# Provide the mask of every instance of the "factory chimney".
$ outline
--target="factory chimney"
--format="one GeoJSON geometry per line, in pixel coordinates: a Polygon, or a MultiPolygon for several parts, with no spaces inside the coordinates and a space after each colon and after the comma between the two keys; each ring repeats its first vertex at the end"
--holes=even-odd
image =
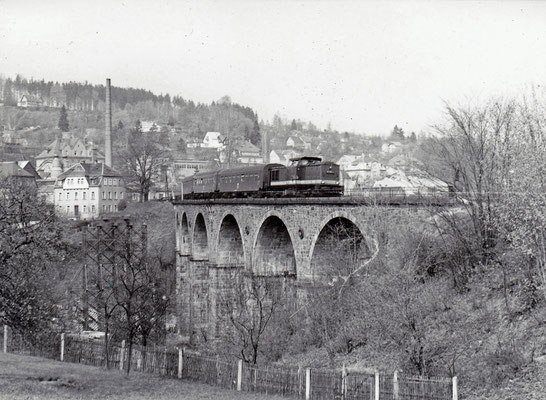
{"type": "Polygon", "coordinates": [[[106,105],[106,113],[105,140],[105,164],[110,167],[112,167],[112,120],[111,93],[111,83],[109,77],[106,80],[106,97],[105,101],[106,105]]]}

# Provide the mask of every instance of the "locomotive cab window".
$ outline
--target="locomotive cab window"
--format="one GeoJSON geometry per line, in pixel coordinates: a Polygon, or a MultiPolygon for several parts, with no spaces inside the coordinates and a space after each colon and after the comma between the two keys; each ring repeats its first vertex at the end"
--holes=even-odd
{"type": "Polygon", "coordinates": [[[279,170],[272,170],[271,173],[271,180],[274,181],[278,181],[279,179],[279,170]]]}

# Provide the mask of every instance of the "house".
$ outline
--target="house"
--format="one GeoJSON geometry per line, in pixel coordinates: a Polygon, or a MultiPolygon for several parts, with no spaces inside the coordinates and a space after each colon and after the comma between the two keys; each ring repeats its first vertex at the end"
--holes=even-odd
{"type": "Polygon", "coordinates": [[[17,162],[11,161],[9,162],[0,162],[0,179],[3,181],[9,180],[21,185],[31,187],[36,187],[36,180],[35,176],[31,173],[20,167],[17,162]]]}
{"type": "Polygon", "coordinates": [[[193,175],[198,172],[201,172],[213,169],[219,164],[207,160],[185,159],[176,159],[172,161],[173,170],[173,174],[176,181],[179,181],[184,178],[193,175]]]}
{"type": "Polygon", "coordinates": [[[245,140],[239,140],[231,145],[232,155],[232,159],[234,158],[237,163],[242,164],[258,164],[263,163],[263,157],[262,159],[260,148],[245,140]]]}
{"type": "Polygon", "coordinates": [[[361,154],[357,155],[344,155],[340,157],[336,163],[339,165],[341,170],[343,170],[347,169],[350,165],[358,160],[362,159],[363,156],[361,154]]]}
{"type": "Polygon", "coordinates": [[[387,166],[392,167],[392,168],[405,171],[422,170],[425,168],[425,164],[423,162],[408,154],[400,154],[390,159],[387,163],[387,166]]]}
{"type": "Polygon", "coordinates": [[[19,161],[16,163],[20,166],[19,167],[33,175],[35,179],[41,179],[40,175],[38,173],[31,162],[29,161],[19,161]]]}
{"type": "Polygon", "coordinates": [[[387,167],[378,162],[369,160],[365,161],[361,156],[360,158],[341,168],[343,174],[345,190],[359,190],[372,187],[376,181],[384,178],[387,173],[387,167]]]}
{"type": "Polygon", "coordinates": [[[391,142],[387,142],[382,145],[381,150],[384,153],[392,153],[396,151],[402,147],[402,143],[397,141],[393,141],[391,142]]]}
{"type": "Polygon", "coordinates": [[[54,158],[57,157],[60,159],[62,170],[66,170],[77,163],[83,163],[104,162],[105,158],[103,154],[96,150],[93,143],[84,143],[83,139],[77,138],[70,134],[65,134],[64,136],[58,135],[56,139],[43,151],[35,158],[36,162],[36,169],[42,178],[47,178],[50,176],[54,158]]]}
{"type": "Polygon", "coordinates": [[[158,132],[161,130],[161,126],[160,126],[154,121],[141,121],[141,131],[144,133],[154,132],[158,132]]]}
{"type": "Polygon", "coordinates": [[[415,170],[411,172],[407,172],[398,170],[391,170],[386,177],[381,180],[375,182],[373,186],[375,188],[387,188],[398,189],[407,195],[422,195],[440,193],[448,193],[450,190],[450,185],[447,183],[423,171],[419,171],[415,170]]]}
{"type": "Polygon", "coordinates": [[[186,146],[188,149],[199,148],[201,147],[202,141],[198,139],[194,138],[190,138],[186,140],[186,146]]]}
{"type": "Polygon", "coordinates": [[[217,132],[207,132],[202,142],[201,147],[208,148],[220,149],[224,147],[224,144],[225,138],[221,133],[217,132]]]}
{"type": "Polygon", "coordinates": [[[27,94],[26,94],[21,97],[17,104],[18,107],[27,108],[32,108],[41,107],[43,104],[43,99],[39,96],[35,96],[27,94]]]}
{"type": "Polygon", "coordinates": [[[287,150],[272,150],[269,154],[269,163],[277,163],[287,165],[290,163],[290,159],[299,157],[303,156],[303,154],[294,150],[291,149],[287,150]]]}
{"type": "Polygon", "coordinates": [[[289,136],[286,142],[286,147],[296,149],[303,151],[306,151],[311,149],[311,143],[302,139],[301,137],[297,136],[289,136]]]}
{"type": "Polygon", "coordinates": [[[104,214],[118,211],[120,202],[126,198],[126,191],[123,176],[103,163],[92,163],[78,162],[57,177],[54,188],[54,205],[57,213],[66,217],[80,219],[92,219],[104,214]]]}
{"type": "Polygon", "coordinates": [[[2,137],[2,141],[5,143],[11,144],[15,144],[19,145],[23,147],[27,147],[28,145],[28,141],[26,138],[22,137],[21,133],[15,131],[7,130],[3,132],[2,137]]]}

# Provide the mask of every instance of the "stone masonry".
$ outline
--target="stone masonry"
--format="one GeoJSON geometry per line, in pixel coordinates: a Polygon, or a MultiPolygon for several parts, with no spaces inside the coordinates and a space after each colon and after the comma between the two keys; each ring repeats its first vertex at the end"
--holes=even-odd
{"type": "Polygon", "coordinates": [[[389,206],[373,207],[361,204],[323,199],[246,199],[242,200],[229,199],[209,201],[185,200],[174,202],[176,218],[177,270],[177,311],[179,333],[193,340],[213,339],[222,332],[222,321],[226,318],[222,300],[233,290],[231,281],[236,270],[257,276],[290,278],[298,291],[303,292],[315,281],[316,269],[321,264],[320,255],[328,253],[328,249],[315,249],[327,242],[322,237],[328,225],[341,220],[346,224],[354,224],[365,240],[378,225],[396,226],[397,220],[409,210],[405,207],[389,206]]]}

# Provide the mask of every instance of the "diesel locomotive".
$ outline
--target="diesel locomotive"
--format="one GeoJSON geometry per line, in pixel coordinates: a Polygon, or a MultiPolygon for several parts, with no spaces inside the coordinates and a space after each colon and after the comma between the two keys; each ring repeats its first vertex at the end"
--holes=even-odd
{"type": "Polygon", "coordinates": [[[202,199],[252,197],[315,197],[338,196],[343,195],[343,186],[340,181],[340,166],[330,161],[322,161],[321,157],[307,157],[292,158],[288,166],[276,163],[252,165],[242,167],[199,173],[187,178],[182,181],[182,191],[184,199],[202,199]]]}

